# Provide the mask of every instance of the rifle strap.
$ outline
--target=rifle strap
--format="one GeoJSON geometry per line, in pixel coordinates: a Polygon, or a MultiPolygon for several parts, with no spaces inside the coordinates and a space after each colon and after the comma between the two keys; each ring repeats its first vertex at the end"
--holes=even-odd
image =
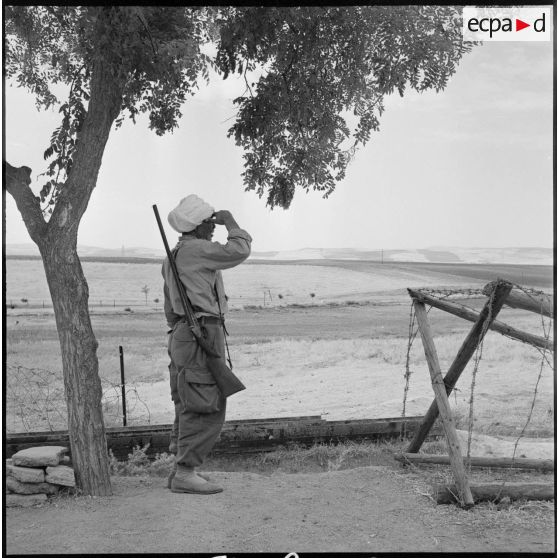
{"type": "Polygon", "coordinates": [[[226,328],[225,323],[224,316],[221,310],[221,307],[216,285],[214,285],[215,294],[219,310],[219,313],[221,321],[224,334],[224,338],[227,355],[227,361],[232,372],[233,366],[230,354],[227,338],[229,334],[226,328]]]}
{"type": "MultiPolygon", "coordinates": [[[[188,296],[188,292],[186,289],[186,284],[185,286],[183,282],[182,285],[184,288],[184,294],[186,295],[186,299],[190,304],[190,308],[192,308],[192,312],[195,312],[196,310],[192,304],[192,302],[188,296]]],[[[180,241],[172,250],[172,256],[174,260],[176,264],[176,255],[178,254],[178,250],[180,250],[180,241]]],[[[184,318],[187,322],[186,316],[186,308],[183,308],[183,309],[185,313],[184,318]]],[[[176,288],[179,289],[179,285],[176,285],[176,288]]],[[[178,278],[179,282],[180,280],[180,275],[178,278]]],[[[176,269],[177,269],[178,272],[178,266],[176,269]]]]}

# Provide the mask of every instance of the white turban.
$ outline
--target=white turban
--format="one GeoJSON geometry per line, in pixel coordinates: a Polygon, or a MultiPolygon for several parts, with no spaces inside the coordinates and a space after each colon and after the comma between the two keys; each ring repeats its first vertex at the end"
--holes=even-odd
{"type": "Polygon", "coordinates": [[[179,232],[189,232],[193,230],[205,220],[209,218],[215,212],[214,208],[196,195],[192,194],[181,200],[178,206],[169,213],[168,218],[168,222],[175,231],[179,232]]]}

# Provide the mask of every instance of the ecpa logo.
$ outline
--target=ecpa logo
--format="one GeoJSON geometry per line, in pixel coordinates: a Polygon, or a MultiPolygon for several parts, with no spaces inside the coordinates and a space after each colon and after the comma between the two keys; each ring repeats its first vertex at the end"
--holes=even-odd
{"type": "Polygon", "coordinates": [[[464,42],[471,41],[549,41],[551,37],[551,27],[552,21],[551,8],[519,8],[515,7],[505,8],[490,7],[486,8],[464,7],[463,12],[463,38],[464,42]]]}

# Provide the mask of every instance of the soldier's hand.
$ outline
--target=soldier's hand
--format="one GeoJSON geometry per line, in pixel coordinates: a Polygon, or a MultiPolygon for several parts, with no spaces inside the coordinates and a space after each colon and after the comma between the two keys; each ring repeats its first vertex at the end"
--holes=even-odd
{"type": "Polygon", "coordinates": [[[216,225],[225,225],[228,220],[232,219],[232,214],[227,210],[221,210],[216,212],[215,212],[213,216],[213,220],[216,225]]]}
{"type": "Polygon", "coordinates": [[[228,230],[239,228],[238,224],[232,215],[230,211],[226,210],[221,210],[214,213],[213,218],[213,222],[217,225],[225,225],[228,230]]]}

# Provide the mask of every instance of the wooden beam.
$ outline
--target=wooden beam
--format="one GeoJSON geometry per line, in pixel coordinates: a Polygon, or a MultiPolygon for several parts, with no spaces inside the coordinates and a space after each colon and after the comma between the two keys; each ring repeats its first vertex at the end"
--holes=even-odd
{"type": "MultiPolygon", "coordinates": [[[[554,303],[553,296],[545,293],[527,293],[516,288],[514,288],[507,297],[505,304],[510,307],[513,308],[523,309],[552,318],[554,317],[553,307],[554,303]]],[[[484,294],[489,294],[492,284],[488,283],[483,290],[484,294]]]]}
{"type": "MultiPolygon", "coordinates": [[[[408,289],[410,296],[414,299],[452,314],[469,321],[476,322],[479,316],[479,313],[466,307],[449,301],[445,301],[418,291],[408,289]]],[[[550,351],[554,350],[553,340],[527,333],[516,329],[504,323],[495,320],[489,328],[507,336],[533,345],[550,351]]]]}
{"type": "MultiPolygon", "coordinates": [[[[221,438],[213,450],[214,454],[236,454],[271,451],[282,445],[293,443],[308,445],[318,442],[325,443],[334,443],[347,440],[386,439],[411,435],[417,430],[423,418],[422,416],[353,420],[327,421],[318,416],[292,417],[227,421],[221,433],[221,438]]],[[[135,446],[149,446],[146,452],[149,457],[155,457],[156,453],[168,452],[172,424],[107,428],[107,446],[119,460],[125,460],[135,446]]],[[[19,450],[39,445],[65,445],[69,444],[67,431],[51,432],[10,433],[6,435],[5,453],[8,458],[19,450]]],[[[442,431],[433,429],[430,434],[440,436],[442,431]]]]}
{"type": "MultiPolygon", "coordinates": [[[[527,500],[550,500],[554,499],[554,485],[547,483],[500,483],[482,484],[471,484],[470,488],[475,501],[493,501],[498,502],[505,498],[512,500],[526,499],[527,500]]],[[[447,504],[456,502],[458,493],[455,485],[435,485],[433,488],[433,496],[438,504],[447,504]]]]}
{"type": "MultiPolygon", "coordinates": [[[[500,281],[493,286],[495,290],[493,299],[486,302],[475,323],[462,344],[443,381],[446,386],[446,394],[450,394],[486,332],[487,328],[493,323],[512,287],[511,283],[500,281]],[[486,320],[490,320],[486,328],[485,326],[486,320]]],[[[422,424],[408,447],[407,452],[412,453],[418,452],[439,414],[436,398],[434,399],[427,412],[422,424]]]]}
{"type": "Polygon", "coordinates": [[[474,501],[469,487],[458,438],[441,371],[438,358],[426,312],[425,306],[422,302],[414,301],[415,312],[431,377],[432,383],[448,446],[448,450],[461,504],[465,507],[473,506],[474,501]]]}
{"type": "MultiPolygon", "coordinates": [[[[554,460],[550,459],[513,458],[505,457],[472,457],[468,460],[463,456],[465,466],[469,464],[476,467],[499,468],[507,468],[530,469],[544,471],[550,471],[554,470],[554,460]]],[[[445,455],[406,453],[395,455],[396,460],[403,463],[446,464],[450,464],[449,456],[445,455]]]]}

